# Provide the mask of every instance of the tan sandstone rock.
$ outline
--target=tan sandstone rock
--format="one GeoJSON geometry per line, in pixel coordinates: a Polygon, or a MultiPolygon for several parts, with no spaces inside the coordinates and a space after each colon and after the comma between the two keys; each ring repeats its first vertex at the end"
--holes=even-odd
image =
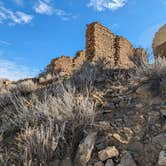
{"type": "Polygon", "coordinates": [[[115,146],[111,146],[113,147],[108,147],[105,149],[98,152],[98,156],[100,160],[104,161],[110,158],[111,158],[115,157],[119,155],[119,151],[117,150],[115,146]]]}
{"type": "Polygon", "coordinates": [[[155,35],[153,42],[153,50],[155,57],[160,57],[158,56],[162,57],[166,57],[166,53],[165,55],[166,49],[166,25],[164,25],[164,27],[163,25],[155,35]]]}
{"type": "Polygon", "coordinates": [[[95,144],[96,135],[97,133],[95,132],[90,133],[84,140],[83,143],[82,143],[79,145],[75,160],[76,165],[82,166],[86,166],[86,165],[91,158],[91,154],[95,144]]]}
{"type": "Polygon", "coordinates": [[[97,161],[99,162],[94,163],[94,166],[104,166],[104,163],[101,161],[97,161]]]}

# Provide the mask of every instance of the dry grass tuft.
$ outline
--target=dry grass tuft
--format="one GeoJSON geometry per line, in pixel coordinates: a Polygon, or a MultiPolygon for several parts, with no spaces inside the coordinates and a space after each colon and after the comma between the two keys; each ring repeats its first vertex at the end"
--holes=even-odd
{"type": "MultiPolygon", "coordinates": [[[[62,152],[65,152],[59,158],[67,157],[63,155],[65,154],[71,158],[75,156],[75,149],[78,145],[83,137],[83,136],[88,128],[93,126],[95,115],[95,106],[94,101],[90,99],[88,94],[86,95],[76,94],[75,90],[71,88],[71,87],[67,89],[62,86],[63,91],[55,96],[47,95],[40,99],[35,95],[28,99],[24,97],[19,97],[11,98],[13,105],[13,109],[6,110],[7,114],[3,115],[3,119],[1,129],[1,133],[7,133],[5,132],[13,130],[12,133],[18,136],[13,140],[13,144],[17,147],[17,150],[12,152],[12,155],[10,155],[10,164],[15,163],[20,163],[27,166],[32,165],[47,165],[55,157],[54,155],[56,150],[60,145],[58,144],[63,144],[62,152]]],[[[4,150],[2,153],[5,154],[4,150]]]]}
{"type": "Polygon", "coordinates": [[[134,76],[139,82],[144,83],[149,85],[149,89],[152,91],[156,91],[155,92],[156,95],[160,95],[165,96],[165,92],[166,86],[165,81],[166,83],[166,58],[164,58],[158,57],[153,64],[146,63],[142,62],[140,66],[137,67],[136,71],[136,75],[134,76]]]}

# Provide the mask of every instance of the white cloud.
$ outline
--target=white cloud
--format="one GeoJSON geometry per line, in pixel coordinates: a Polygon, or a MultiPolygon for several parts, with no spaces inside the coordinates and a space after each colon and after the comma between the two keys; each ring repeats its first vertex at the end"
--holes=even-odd
{"type": "Polygon", "coordinates": [[[41,14],[52,15],[53,13],[53,9],[51,5],[48,3],[51,1],[46,0],[48,1],[44,1],[40,0],[35,4],[34,8],[35,12],[41,14]]]}
{"type": "Polygon", "coordinates": [[[62,9],[54,8],[51,2],[51,0],[38,0],[38,2],[33,6],[35,7],[33,7],[36,13],[41,14],[50,15],[54,15],[58,16],[63,20],[65,21],[71,19],[71,18],[74,19],[77,17],[75,16],[74,15],[63,10],[62,9]]]}
{"type": "Polygon", "coordinates": [[[24,78],[33,77],[35,75],[35,71],[28,68],[28,67],[17,64],[17,62],[10,61],[8,60],[0,59],[0,78],[6,78],[12,80],[16,80],[24,78]]]}
{"type": "Polygon", "coordinates": [[[32,15],[30,15],[20,11],[17,11],[15,12],[10,9],[5,8],[1,2],[0,5],[0,23],[2,23],[6,22],[13,25],[14,24],[26,24],[31,22],[33,18],[32,15]]]}
{"type": "Polygon", "coordinates": [[[90,0],[90,2],[86,5],[89,7],[91,7],[98,11],[104,11],[106,9],[112,10],[116,10],[123,7],[127,2],[127,0],[90,0]]]}

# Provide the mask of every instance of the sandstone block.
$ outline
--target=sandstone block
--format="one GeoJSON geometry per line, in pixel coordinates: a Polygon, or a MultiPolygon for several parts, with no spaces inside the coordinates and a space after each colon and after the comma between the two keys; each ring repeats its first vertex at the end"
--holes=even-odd
{"type": "Polygon", "coordinates": [[[107,147],[107,148],[103,150],[98,152],[98,156],[100,160],[104,161],[110,158],[111,158],[115,157],[119,155],[119,151],[117,150],[115,146],[111,146],[113,147],[107,147]]]}
{"type": "Polygon", "coordinates": [[[79,146],[78,149],[75,160],[76,165],[82,166],[86,166],[86,165],[91,158],[91,154],[93,150],[95,143],[96,135],[97,133],[95,132],[93,132],[89,134],[79,146]]]}
{"type": "Polygon", "coordinates": [[[166,49],[166,25],[164,25],[164,27],[163,25],[155,35],[153,42],[153,50],[155,57],[166,57],[166,53],[165,55],[166,49]]]}

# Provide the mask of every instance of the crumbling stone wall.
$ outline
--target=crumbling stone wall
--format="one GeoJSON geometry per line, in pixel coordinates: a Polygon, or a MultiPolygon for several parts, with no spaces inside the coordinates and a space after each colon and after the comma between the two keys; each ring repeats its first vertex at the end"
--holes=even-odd
{"type": "Polygon", "coordinates": [[[161,57],[166,57],[166,25],[164,25],[164,27],[163,25],[155,35],[153,42],[153,48],[154,56],[156,57],[160,56],[161,57]]]}
{"type": "Polygon", "coordinates": [[[133,61],[136,66],[140,66],[143,62],[146,63],[148,63],[148,55],[144,48],[136,48],[134,51],[134,55],[132,61],[133,59],[133,61]]]}
{"type": "Polygon", "coordinates": [[[76,55],[73,60],[73,65],[75,69],[80,69],[83,64],[86,60],[85,51],[83,50],[79,51],[76,53],[76,55]]]}
{"type": "MultiPolygon", "coordinates": [[[[98,22],[94,22],[88,25],[87,24],[86,39],[86,50],[84,51],[78,51],[73,59],[71,57],[63,56],[59,58],[53,59],[50,65],[47,66],[47,70],[50,71],[57,71],[62,73],[65,75],[69,75],[72,73],[73,69],[75,70],[80,69],[85,61],[96,61],[103,58],[107,60],[107,61],[111,68],[128,69],[133,67],[136,65],[133,61],[135,54],[139,55],[139,53],[137,49],[133,48],[132,44],[126,39],[120,36],[113,34],[110,30],[99,23],[98,22]]],[[[143,50],[139,50],[143,52],[145,51],[143,50]]]]}
{"type": "Polygon", "coordinates": [[[47,66],[47,70],[50,71],[55,71],[59,73],[62,72],[60,73],[64,73],[65,76],[66,74],[69,75],[72,73],[73,65],[73,59],[71,57],[67,56],[61,56],[61,57],[53,59],[49,65],[47,66]]]}
{"type": "Polygon", "coordinates": [[[114,35],[110,30],[99,23],[98,22],[94,22],[94,23],[87,25],[86,38],[86,55],[88,59],[93,60],[98,59],[99,57],[103,58],[102,57],[109,59],[110,63],[110,65],[115,66],[121,68],[130,68],[134,66],[133,62],[130,60],[132,57],[134,53],[134,49],[131,43],[126,39],[122,37],[114,35]]]}
{"type": "Polygon", "coordinates": [[[119,51],[116,52],[118,53],[114,55],[115,59],[114,57],[115,61],[115,65],[116,65],[121,68],[121,67],[124,68],[132,67],[134,66],[132,60],[131,60],[133,56],[134,49],[131,43],[126,39],[122,37],[116,36],[116,41],[114,42],[117,42],[117,47],[114,48],[119,51]]]}

